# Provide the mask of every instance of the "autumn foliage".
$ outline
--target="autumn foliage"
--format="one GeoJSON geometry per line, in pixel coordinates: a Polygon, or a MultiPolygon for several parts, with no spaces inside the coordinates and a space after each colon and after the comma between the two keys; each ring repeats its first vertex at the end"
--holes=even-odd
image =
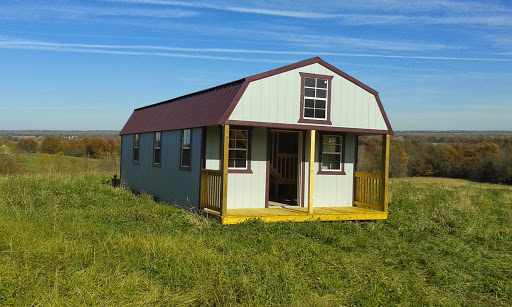
{"type": "Polygon", "coordinates": [[[82,157],[101,158],[120,152],[120,138],[113,140],[105,140],[101,138],[85,138],[80,140],[74,139],[62,141],[60,138],[53,136],[46,136],[43,140],[39,149],[40,153],[54,154],[61,153],[68,156],[82,157]]]}
{"type": "Polygon", "coordinates": [[[16,144],[16,149],[20,152],[34,153],[37,152],[38,146],[38,144],[36,140],[31,138],[27,139],[23,139],[16,144]]]}
{"type": "MultiPolygon", "coordinates": [[[[427,138],[408,136],[401,136],[391,140],[390,151],[390,177],[415,176],[431,176],[467,179],[484,182],[507,184],[512,184],[512,138],[483,138],[447,137],[427,138]]],[[[369,172],[380,172],[381,150],[381,143],[380,138],[369,137],[359,139],[359,157],[358,170],[369,172]]]]}

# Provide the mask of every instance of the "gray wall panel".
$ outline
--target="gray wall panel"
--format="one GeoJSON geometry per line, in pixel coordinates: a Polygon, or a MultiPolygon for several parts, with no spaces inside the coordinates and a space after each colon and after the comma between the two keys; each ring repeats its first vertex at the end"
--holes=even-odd
{"type": "Polygon", "coordinates": [[[124,135],[122,147],[122,182],[128,187],[138,193],[144,193],[152,195],[158,200],[177,205],[184,208],[193,208],[197,210],[199,206],[200,168],[200,159],[202,132],[202,128],[194,128],[191,132],[191,166],[188,170],[180,167],[181,142],[181,130],[169,131],[162,132],[161,147],[161,163],[160,167],[153,166],[153,133],[145,133],[140,135],[139,158],[139,164],[133,164],[133,135],[124,135]]]}

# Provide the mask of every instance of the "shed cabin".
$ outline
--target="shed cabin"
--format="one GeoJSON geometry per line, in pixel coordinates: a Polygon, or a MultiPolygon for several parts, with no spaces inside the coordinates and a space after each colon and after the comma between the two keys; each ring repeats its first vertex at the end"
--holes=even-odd
{"type": "Polygon", "coordinates": [[[286,221],[302,221],[375,220],[388,218],[388,179],[389,139],[393,132],[379,97],[378,92],[319,58],[319,56],[266,72],[148,106],[135,109],[122,130],[121,182],[135,192],[151,194],[158,200],[195,210],[218,218],[222,224],[233,224],[256,218],[269,222],[286,221]],[[356,171],[358,156],[358,138],[362,135],[382,135],[382,173],[364,173],[356,171]]]}

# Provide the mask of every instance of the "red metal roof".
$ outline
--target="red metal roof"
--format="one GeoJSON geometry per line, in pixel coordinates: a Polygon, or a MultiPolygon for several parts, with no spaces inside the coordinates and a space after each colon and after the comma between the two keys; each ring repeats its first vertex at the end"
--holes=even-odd
{"type": "Polygon", "coordinates": [[[245,79],[241,79],[236,81],[198,92],[179,97],[166,101],[140,108],[135,109],[120,133],[122,135],[129,134],[192,128],[206,126],[218,125],[229,107],[241,89],[245,79]]]}
{"type": "Polygon", "coordinates": [[[135,109],[131,116],[121,131],[120,135],[139,133],[174,130],[225,124],[233,111],[242,95],[250,82],[265,78],[294,69],[312,64],[318,63],[331,70],[375,96],[381,112],[387,126],[389,134],[394,134],[379,97],[378,92],[363,83],[326,62],[319,57],[315,57],[282,67],[211,88],[144,107],[135,109]]]}

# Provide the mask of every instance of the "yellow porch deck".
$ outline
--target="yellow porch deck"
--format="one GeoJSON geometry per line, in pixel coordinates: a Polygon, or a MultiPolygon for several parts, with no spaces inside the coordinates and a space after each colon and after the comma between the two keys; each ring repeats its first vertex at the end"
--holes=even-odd
{"type": "Polygon", "coordinates": [[[220,219],[222,224],[234,224],[243,222],[252,219],[260,219],[266,222],[273,222],[290,221],[295,222],[318,221],[366,220],[378,220],[387,219],[388,212],[374,210],[357,207],[315,207],[313,214],[308,214],[308,208],[294,207],[288,207],[284,208],[273,208],[251,209],[228,209],[225,216],[221,217],[218,213],[204,208],[203,212],[207,215],[214,216],[220,219]]]}

